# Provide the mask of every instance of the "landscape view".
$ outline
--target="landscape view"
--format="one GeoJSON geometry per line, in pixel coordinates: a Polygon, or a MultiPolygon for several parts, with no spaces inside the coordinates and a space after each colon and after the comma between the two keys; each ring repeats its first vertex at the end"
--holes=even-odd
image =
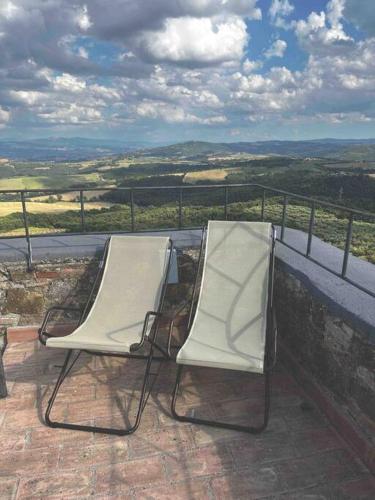
{"type": "MultiPolygon", "coordinates": [[[[81,231],[80,190],[84,188],[95,189],[83,193],[86,231],[131,231],[130,191],[112,191],[106,188],[126,187],[219,185],[253,183],[306,196],[365,211],[375,211],[375,140],[359,141],[275,141],[247,143],[216,143],[192,141],[163,147],[138,149],[118,154],[119,144],[114,145],[76,139],[72,140],[30,143],[29,147],[35,157],[32,161],[17,159],[25,153],[17,150],[17,143],[11,144],[13,159],[1,158],[0,190],[35,190],[26,194],[27,210],[31,234],[81,231]],[[51,153],[56,154],[57,149],[64,158],[60,161],[45,160],[51,153]],[[37,189],[61,189],[60,193],[39,193],[37,189]],[[80,155],[91,159],[79,159],[80,155]]],[[[133,192],[135,229],[177,228],[179,224],[179,189],[163,191],[146,189],[133,192]]],[[[183,227],[197,227],[209,219],[224,218],[225,190],[221,189],[209,190],[190,189],[183,192],[183,227]]],[[[263,191],[260,187],[234,187],[227,193],[227,217],[231,219],[260,220],[263,191]]],[[[314,234],[339,247],[344,248],[348,218],[346,212],[317,205],[314,234]]],[[[20,194],[2,192],[0,206],[0,227],[2,235],[13,236],[25,234],[20,194]]],[[[369,218],[357,216],[354,223],[352,253],[375,263],[375,222],[369,218]]],[[[289,202],[287,225],[304,231],[308,229],[311,203],[291,198],[289,202]]],[[[283,195],[267,191],[264,216],[276,224],[281,222],[283,195]]],[[[11,147],[3,143],[0,150],[11,147]]]]}

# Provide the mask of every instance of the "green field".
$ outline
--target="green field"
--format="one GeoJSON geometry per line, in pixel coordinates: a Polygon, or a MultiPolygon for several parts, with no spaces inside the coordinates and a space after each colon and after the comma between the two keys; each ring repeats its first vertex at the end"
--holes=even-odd
{"type": "Polygon", "coordinates": [[[77,175],[57,175],[44,176],[46,175],[38,176],[24,176],[5,178],[0,178],[0,190],[16,190],[39,189],[62,189],[77,186],[83,186],[91,184],[100,185],[102,178],[98,172],[92,172],[87,174],[77,175]]]}
{"type": "MultiPolygon", "coordinates": [[[[63,213],[69,211],[75,211],[80,210],[80,203],[76,202],[64,201],[51,203],[31,201],[28,201],[26,206],[28,213],[37,213],[48,214],[63,213]]],[[[13,213],[22,212],[22,207],[21,202],[0,202],[0,217],[2,217],[13,213]]],[[[85,203],[85,210],[89,211],[95,209],[109,208],[112,204],[105,202],[94,202],[90,201],[85,203]]]]}
{"type": "Polygon", "coordinates": [[[41,189],[45,188],[48,183],[49,179],[43,176],[37,177],[28,177],[20,177],[0,179],[0,189],[4,190],[35,189],[41,189]]]}

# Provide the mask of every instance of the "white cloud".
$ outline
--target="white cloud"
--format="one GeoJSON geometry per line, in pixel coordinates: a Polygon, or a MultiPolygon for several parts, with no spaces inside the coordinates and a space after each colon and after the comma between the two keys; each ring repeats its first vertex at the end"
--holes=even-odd
{"type": "Polygon", "coordinates": [[[78,50],[78,55],[83,58],[86,59],[90,58],[89,57],[88,51],[83,47],[79,47],[78,50]]]}
{"type": "Polygon", "coordinates": [[[248,59],[244,59],[246,60],[242,63],[243,72],[246,74],[253,72],[259,69],[263,66],[263,63],[260,61],[253,61],[248,59]]]}
{"type": "Polygon", "coordinates": [[[220,107],[223,105],[218,97],[218,96],[211,91],[207,89],[203,89],[205,90],[195,91],[193,95],[194,98],[196,103],[205,107],[214,108],[220,107]]]}
{"type": "Polygon", "coordinates": [[[60,76],[57,76],[54,81],[54,86],[55,90],[68,91],[68,92],[77,93],[82,92],[86,87],[86,83],[84,80],[69,74],[65,73],[60,76]]]}
{"type": "Polygon", "coordinates": [[[96,98],[97,97],[110,101],[116,101],[114,102],[121,100],[121,94],[120,90],[112,87],[106,87],[102,85],[94,84],[93,84],[88,87],[89,92],[96,98]]]}
{"type": "Polygon", "coordinates": [[[318,113],[313,117],[313,121],[331,123],[329,124],[352,123],[368,123],[373,121],[373,118],[368,116],[363,113],[355,112],[351,112],[349,113],[318,113]]]}
{"type": "Polygon", "coordinates": [[[136,45],[146,56],[158,61],[168,61],[176,63],[202,63],[209,64],[241,59],[247,40],[246,25],[242,18],[235,16],[223,18],[196,18],[190,17],[168,18],[163,29],[158,31],[145,31],[137,37],[136,45]]]}
{"type": "Polygon", "coordinates": [[[278,27],[283,28],[288,28],[289,26],[288,22],[284,19],[287,17],[294,11],[294,6],[287,0],[273,0],[268,13],[272,24],[278,27]]]}
{"type": "Polygon", "coordinates": [[[225,123],[227,119],[224,115],[219,115],[208,117],[200,117],[187,111],[181,107],[163,102],[151,101],[145,100],[136,106],[136,112],[140,117],[145,118],[160,119],[168,123],[195,123],[208,125],[225,123]]]}
{"type": "Polygon", "coordinates": [[[86,31],[92,26],[92,23],[88,14],[88,10],[87,5],[83,5],[78,14],[77,13],[76,21],[80,29],[85,32],[86,31]]]}
{"type": "Polygon", "coordinates": [[[283,57],[284,54],[287,47],[287,43],[283,40],[279,39],[275,41],[274,41],[270,47],[266,50],[264,54],[266,58],[279,57],[283,57]]]}
{"type": "Polygon", "coordinates": [[[102,116],[100,111],[91,107],[81,106],[75,103],[71,103],[68,107],[63,106],[60,108],[50,112],[48,111],[40,112],[39,117],[51,123],[58,124],[65,124],[78,125],[90,123],[96,123],[102,121],[102,116]]]}
{"type": "Polygon", "coordinates": [[[251,24],[246,28],[246,18],[258,19],[262,16],[255,0],[111,0],[109,8],[107,0],[0,0],[0,126],[23,124],[59,126],[101,124],[105,127],[132,123],[143,132],[155,128],[154,120],[184,128],[186,124],[216,127],[228,125],[228,129],[238,130],[261,121],[267,124],[292,122],[371,123],[375,114],[375,39],[355,41],[347,34],[343,16],[374,35],[373,0],[330,0],[324,10],[315,12],[298,21],[291,21],[295,2],[291,0],[273,0],[267,15],[269,21],[278,28],[293,29],[300,47],[306,51],[307,63],[296,72],[284,67],[262,68],[264,58],[283,57],[286,49],[291,53],[293,48],[292,41],[276,40],[263,54],[262,60],[251,60],[251,24]],[[96,44],[110,48],[105,59],[99,59],[96,44]]]}
{"type": "Polygon", "coordinates": [[[318,52],[337,49],[343,49],[349,43],[353,42],[353,39],[345,33],[343,25],[341,21],[342,19],[344,4],[344,0],[330,0],[327,5],[327,11],[321,11],[319,14],[313,11],[309,15],[306,20],[302,19],[292,23],[299,41],[304,48],[311,52],[318,52]]]}
{"type": "Polygon", "coordinates": [[[12,98],[16,100],[29,106],[35,104],[38,100],[43,99],[43,93],[36,91],[12,91],[12,89],[9,93],[12,98]]]}
{"type": "Polygon", "coordinates": [[[0,16],[4,16],[5,19],[9,20],[11,19],[16,15],[19,10],[18,6],[10,0],[2,0],[2,4],[0,6],[0,16]]]}

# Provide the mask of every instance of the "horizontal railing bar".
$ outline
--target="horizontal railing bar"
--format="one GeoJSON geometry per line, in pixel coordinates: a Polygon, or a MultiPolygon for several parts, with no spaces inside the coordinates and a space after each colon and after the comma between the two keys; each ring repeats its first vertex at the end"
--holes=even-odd
{"type": "Polygon", "coordinates": [[[180,189],[184,190],[221,189],[226,186],[231,189],[236,188],[240,188],[251,187],[258,188],[281,195],[291,197],[295,199],[317,204],[323,206],[343,211],[347,213],[351,213],[375,219],[375,214],[370,212],[355,209],[314,198],[274,188],[256,183],[249,183],[241,184],[238,183],[234,184],[212,184],[165,186],[143,186],[121,187],[82,187],[63,189],[40,189],[8,190],[0,189],[0,194],[38,193],[53,194],[75,192],[82,190],[88,192],[102,191],[102,190],[114,192],[119,191],[130,192],[131,190],[136,191],[173,190],[180,189]]]}

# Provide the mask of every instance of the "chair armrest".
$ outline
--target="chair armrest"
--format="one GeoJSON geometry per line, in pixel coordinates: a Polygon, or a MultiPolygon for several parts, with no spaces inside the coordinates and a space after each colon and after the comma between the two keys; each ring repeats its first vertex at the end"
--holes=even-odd
{"type": "Polygon", "coordinates": [[[142,333],[141,339],[139,343],[135,343],[130,346],[130,352],[133,352],[141,348],[144,344],[144,342],[146,338],[146,336],[149,320],[151,316],[157,317],[161,317],[162,313],[154,311],[148,311],[145,316],[142,333]]]}
{"type": "Polygon", "coordinates": [[[46,328],[49,320],[52,313],[56,311],[71,312],[79,312],[80,314],[79,321],[81,321],[82,314],[82,310],[78,308],[69,306],[52,306],[52,307],[48,309],[46,313],[41,326],[39,330],[38,329],[38,334],[40,342],[44,345],[46,345],[46,339],[45,341],[44,337],[46,334],[46,328]]]}

